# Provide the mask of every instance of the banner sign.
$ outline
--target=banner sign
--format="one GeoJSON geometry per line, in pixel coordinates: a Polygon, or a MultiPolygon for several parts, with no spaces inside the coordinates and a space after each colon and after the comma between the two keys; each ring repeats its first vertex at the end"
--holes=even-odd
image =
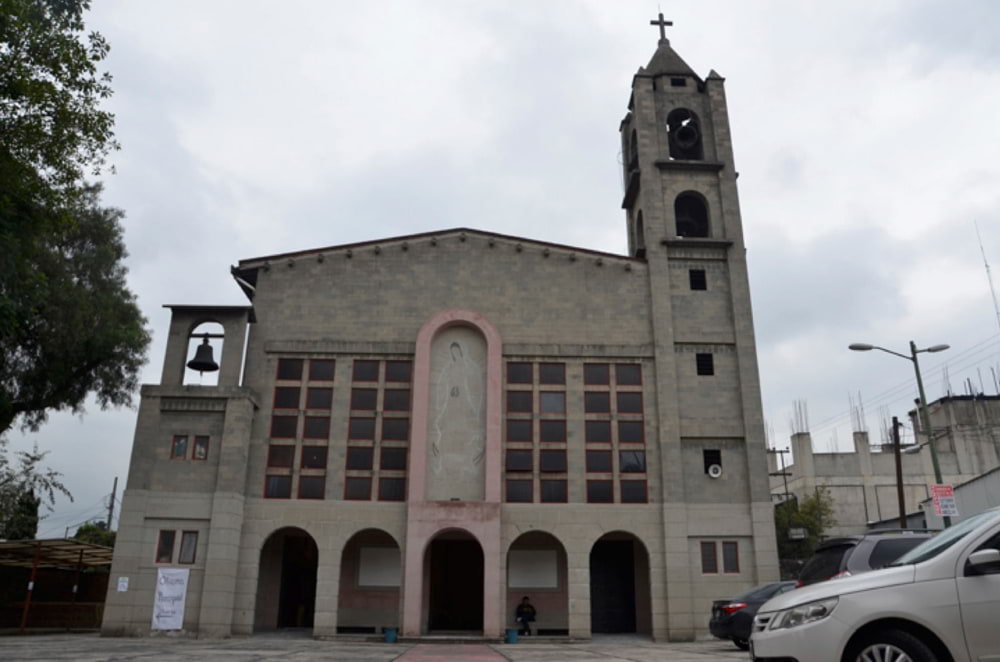
{"type": "Polygon", "coordinates": [[[954,495],[954,489],[952,485],[931,485],[931,491],[935,514],[942,517],[955,517],[959,515],[956,499],[954,495]]]}
{"type": "Polygon", "coordinates": [[[152,630],[178,630],[182,629],[189,573],[189,568],[159,568],[153,609],[152,624],[152,630]]]}

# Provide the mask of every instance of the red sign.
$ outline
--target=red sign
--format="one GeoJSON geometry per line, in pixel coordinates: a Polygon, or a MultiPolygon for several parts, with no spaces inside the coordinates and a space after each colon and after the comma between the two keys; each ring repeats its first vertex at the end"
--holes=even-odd
{"type": "Polygon", "coordinates": [[[931,485],[931,491],[935,514],[939,516],[958,516],[957,502],[954,495],[954,489],[952,485],[931,485]]]}

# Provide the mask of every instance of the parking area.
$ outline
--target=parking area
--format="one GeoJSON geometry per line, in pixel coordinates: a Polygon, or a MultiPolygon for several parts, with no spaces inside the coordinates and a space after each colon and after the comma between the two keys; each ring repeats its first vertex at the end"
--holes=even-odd
{"type": "Polygon", "coordinates": [[[344,662],[432,662],[438,660],[461,660],[467,662],[705,662],[748,659],[748,654],[723,641],[703,641],[687,643],[656,643],[637,637],[597,637],[590,642],[572,643],[521,643],[509,645],[487,645],[416,643],[389,644],[346,641],[321,641],[302,636],[277,635],[215,640],[158,637],[154,638],[102,638],[94,634],[0,637],[0,656],[5,662],[51,660],[82,662],[98,662],[108,660],[154,660],[161,662],[188,660],[266,661],[271,660],[302,662],[317,660],[344,662]]]}

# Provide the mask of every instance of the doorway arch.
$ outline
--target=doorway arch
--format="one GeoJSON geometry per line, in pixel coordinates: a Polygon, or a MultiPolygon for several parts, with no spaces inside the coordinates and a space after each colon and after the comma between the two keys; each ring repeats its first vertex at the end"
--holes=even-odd
{"type": "Polygon", "coordinates": [[[400,613],[401,562],[399,545],[389,533],[379,529],[365,529],[354,534],[344,547],[341,558],[337,616],[337,633],[377,633],[380,627],[398,627],[400,613]]]}
{"type": "Polygon", "coordinates": [[[269,630],[291,628],[312,628],[314,623],[318,558],[318,548],[315,541],[309,533],[297,527],[286,527],[277,530],[268,537],[261,548],[258,570],[255,617],[255,630],[269,630]]]}
{"type": "Polygon", "coordinates": [[[645,545],[633,534],[618,531],[606,534],[595,542],[590,553],[591,631],[595,633],[636,633],[651,634],[652,630],[649,556],[645,545]]]}
{"type": "Polygon", "coordinates": [[[482,546],[472,534],[460,529],[451,529],[437,534],[426,546],[424,568],[427,579],[426,628],[427,632],[482,632],[484,620],[484,555],[482,546]]]}
{"type": "Polygon", "coordinates": [[[549,635],[569,635],[569,601],[567,555],[564,546],[555,536],[543,531],[529,531],[518,537],[510,546],[507,553],[506,628],[519,627],[514,618],[516,609],[523,597],[528,597],[537,612],[537,619],[532,628],[532,634],[549,635]]]}

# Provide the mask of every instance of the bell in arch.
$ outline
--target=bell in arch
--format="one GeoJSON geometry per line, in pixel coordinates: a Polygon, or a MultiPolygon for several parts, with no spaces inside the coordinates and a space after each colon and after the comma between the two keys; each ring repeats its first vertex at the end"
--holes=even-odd
{"type": "Polygon", "coordinates": [[[199,373],[208,372],[213,372],[219,370],[219,365],[214,361],[213,349],[209,342],[209,334],[203,335],[203,342],[197,348],[194,357],[186,364],[188,368],[199,371],[199,373]]]}

